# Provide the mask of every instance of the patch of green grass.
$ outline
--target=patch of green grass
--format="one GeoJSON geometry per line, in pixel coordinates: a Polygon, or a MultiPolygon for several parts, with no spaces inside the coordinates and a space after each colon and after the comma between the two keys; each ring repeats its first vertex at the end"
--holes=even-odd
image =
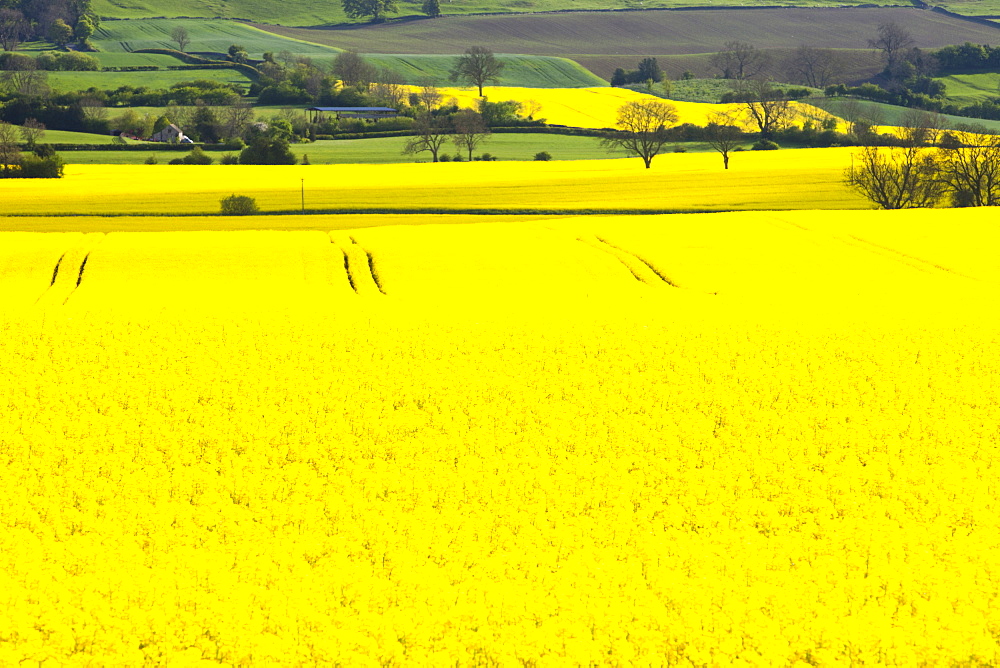
{"type": "Polygon", "coordinates": [[[1000,73],[979,73],[975,74],[959,74],[942,77],[937,79],[945,84],[946,96],[957,104],[966,105],[973,104],[988,99],[1000,97],[1000,73]]]}
{"type": "Polygon", "coordinates": [[[139,87],[144,86],[151,89],[167,89],[174,84],[187,81],[200,80],[209,80],[232,84],[245,89],[250,85],[250,79],[240,72],[232,69],[206,69],[202,70],[175,70],[124,72],[49,72],[48,83],[54,90],[62,92],[86,90],[91,87],[107,90],[111,90],[127,85],[139,87]]]}
{"type": "Polygon", "coordinates": [[[190,41],[185,51],[197,53],[226,54],[231,44],[242,45],[252,57],[259,59],[264,52],[275,52],[288,51],[294,54],[322,59],[332,59],[341,49],[315,44],[299,39],[281,36],[233,21],[216,21],[173,19],[146,19],[148,20],[103,21],[92,40],[101,51],[122,53],[149,48],[163,48],[176,49],[178,45],[171,39],[171,33],[177,26],[187,29],[190,41]]]}
{"type": "MultiPolygon", "coordinates": [[[[46,130],[44,135],[39,143],[66,144],[109,144],[113,143],[113,137],[109,135],[87,133],[56,130],[46,130]]],[[[65,156],[71,154],[71,152],[61,154],[65,156]]]]}
{"type": "Polygon", "coordinates": [[[174,66],[186,65],[183,61],[172,56],[160,54],[142,54],[119,52],[93,52],[88,54],[98,59],[103,67],[135,67],[140,66],[147,67],[151,66],[165,69],[174,66]]]}
{"type": "MultiPolygon", "coordinates": [[[[535,134],[499,133],[492,136],[474,152],[476,156],[489,153],[501,160],[532,161],[536,152],[548,152],[554,160],[612,159],[626,157],[623,152],[610,152],[601,146],[598,138],[548,134],[535,134]]],[[[292,151],[300,160],[306,154],[311,164],[382,164],[430,161],[430,154],[406,155],[401,154],[406,137],[322,141],[291,145],[292,151]]],[[[172,159],[184,156],[185,152],[156,150],[151,146],[151,151],[65,151],[60,154],[68,164],[142,164],[150,155],[155,156],[159,164],[166,164],[172,159]]],[[[669,153],[679,146],[686,152],[703,152],[712,150],[706,143],[686,143],[681,145],[667,147],[664,153],[669,153]]],[[[453,156],[459,151],[453,144],[447,143],[441,152],[453,156]]],[[[208,152],[217,163],[226,152],[208,152]]]]}
{"type": "MultiPolygon", "coordinates": [[[[541,56],[496,54],[505,65],[499,85],[525,87],[583,87],[606,86],[607,82],[571,60],[563,58],[541,56]]],[[[450,71],[454,66],[457,55],[400,55],[366,54],[365,59],[375,65],[388,68],[402,77],[405,83],[417,85],[429,79],[438,85],[448,85],[450,71]]]]}
{"type": "MultiPolygon", "coordinates": [[[[909,108],[862,100],[856,100],[860,106],[862,115],[879,119],[879,125],[899,125],[903,120],[905,114],[910,111],[909,108]]],[[[944,115],[946,129],[957,129],[961,126],[978,125],[995,132],[1000,132],[1000,121],[995,121],[965,117],[944,115]]],[[[805,100],[810,104],[823,109],[835,115],[843,114],[843,107],[846,101],[844,98],[838,98],[816,97],[805,100]]]]}

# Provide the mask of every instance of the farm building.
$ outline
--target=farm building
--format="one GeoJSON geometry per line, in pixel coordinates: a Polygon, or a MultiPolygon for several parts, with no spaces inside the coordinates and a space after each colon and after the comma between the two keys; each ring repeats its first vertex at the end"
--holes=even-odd
{"type": "Polygon", "coordinates": [[[398,116],[398,110],[393,108],[385,107],[312,107],[307,110],[310,114],[310,122],[321,122],[325,114],[334,114],[337,119],[350,119],[377,120],[383,118],[393,118],[398,116]]]}
{"type": "Polygon", "coordinates": [[[165,127],[151,136],[151,141],[161,142],[176,143],[183,142],[186,137],[179,127],[173,124],[169,124],[165,127]]]}

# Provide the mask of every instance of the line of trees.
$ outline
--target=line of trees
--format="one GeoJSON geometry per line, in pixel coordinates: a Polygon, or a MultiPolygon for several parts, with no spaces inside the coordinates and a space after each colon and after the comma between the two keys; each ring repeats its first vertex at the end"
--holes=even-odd
{"type": "Polygon", "coordinates": [[[853,157],[852,165],[844,172],[845,183],[857,191],[879,208],[892,209],[931,207],[947,199],[952,206],[1000,206],[1000,135],[992,134],[981,128],[968,128],[960,136],[960,142],[944,142],[938,149],[926,148],[923,141],[928,135],[921,133],[909,133],[903,146],[886,148],[866,147],[853,157]]]}
{"type": "Polygon", "coordinates": [[[62,47],[74,42],[82,49],[91,50],[90,39],[101,22],[91,6],[91,0],[4,0],[0,7],[0,46],[7,51],[14,51],[25,41],[32,39],[47,39],[62,47]]]}

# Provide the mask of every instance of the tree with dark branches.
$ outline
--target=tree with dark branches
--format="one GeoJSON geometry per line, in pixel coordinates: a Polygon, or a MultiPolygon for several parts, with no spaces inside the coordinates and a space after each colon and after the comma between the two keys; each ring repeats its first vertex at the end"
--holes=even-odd
{"type": "Polygon", "coordinates": [[[911,34],[895,22],[888,22],[879,24],[876,37],[868,41],[869,47],[881,52],[886,65],[886,70],[892,70],[900,58],[915,42],[911,34]]]}
{"type": "Polygon", "coordinates": [[[886,148],[866,147],[852,157],[852,165],[844,172],[845,183],[858,191],[880,209],[895,209],[931,207],[941,199],[945,192],[945,185],[938,177],[938,166],[932,155],[924,149],[912,146],[886,148]]]}
{"type": "Polygon", "coordinates": [[[646,169],[650,168],[652,159],[661,151],[669,136],[668,129],[677,122],[679,117],[675,106],[658,99],[630,101],[619,108],[616,122],[617,131],[608,135],[602,140],[602,144],[609,149],[623,149],[642,158],[646,169]]]}
{"type": "Polygon", "coordinates": [[[450,80],[454,82],[462,81],[478,87],[479,96],[483,98],[483,86],[488,83],[499,83],[504,66],[503,62],[497,59],[493,52],[488,48],[480,46],[474,46],[467,49],[464,54],[457,59],[453,68],[450,73],[450,80]]]}
{"type": "Polygon", "coordinates": [[[768,53],[759,50],[751,44],[733,40],[726,43],[721,51],[712,55],[710,61],[711,65],[720,71],[723,78],[740,80],[752,78],[765,73],[771,64],[771,59],[768,53]]]}

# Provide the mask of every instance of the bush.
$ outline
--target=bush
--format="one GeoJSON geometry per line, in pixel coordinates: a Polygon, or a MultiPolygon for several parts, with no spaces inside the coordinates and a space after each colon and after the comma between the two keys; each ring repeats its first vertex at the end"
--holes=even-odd
{"type": "Polygon", "coordinates": [[[176,165],[185,164],[183,159],[179,158],[176,158],[171,160],[167,163],[170,165],[176,165]]]}
{"type": "Polygon", "coordinates": [[[144,164],[151,165],[153,165],[158,164],[158,160],[156,156],[154,155],[150,155],[144,160],[144,164]]]}
{"type": "Polygon", "coordinates": [[[246,196],[233,194],[220,200],[221,214],[226,215],[250,215],[259,212],[259,208],[254,198],[246,196]]]}
{"type": "Polygon", "coordinates": [[[778,144],[772,141],[766,139],[762,139],[754,143],[751,148],[756,151],[767,150],[776,150],[780,148],[778,144]]]}
{"type": "MultiPolygon", "coordinates": [[[[196,146],[190,153],[180,160],[180,164],[197,165],[209,165],[213,163],[213,158],[205,154],[201,147],[196,146]]],[[[172,160],[170,164],[174,164],[172,160]]]]}
{"type": "Polygon", "coordinates": [[[498,159],[490,153],[483,153],[483,154],[474,158],[474,160],[479,161],[495,161],[498,159]]]}
{"type": "Polygon", "coordinates": [[[452,158],[450,155],[446,154],[441,154],[439,157],[439,162],[451,162],[452,158]]]}
{"type": "Polygon", "coordinates": [[[25,155],[21,158],[19,178],[59,178],[63,176],[64,164],[62,160],[58,155],[42,158],[32,155],[25,155]]]}
{"type": "Polygon", "coordinates": [[[239,156],[234,154],[225,154],[220,157],[219,163],[223,165],[234,165],[239,164],[239,156]]]}
{"type": "Polygon", "coordinates": [[[535,154],[533,159],[536,161],[550,161],[554,158],[546,151],[542,151],[535,154]]]}

